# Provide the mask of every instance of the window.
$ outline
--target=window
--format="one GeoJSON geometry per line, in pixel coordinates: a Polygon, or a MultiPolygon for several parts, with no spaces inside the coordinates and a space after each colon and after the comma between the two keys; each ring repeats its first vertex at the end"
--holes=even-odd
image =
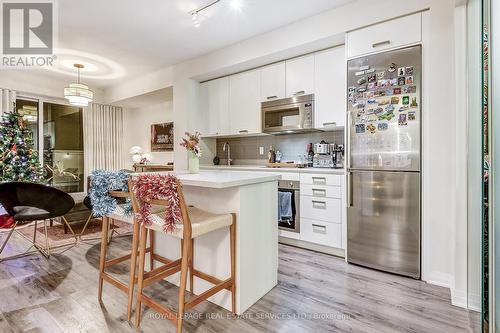
{"type": "Polygon", "coordinates": [[[43,105],[43,161],[46,172],[46,178],[50,185],[54,187],[70,193],[84,191],[84,167],[83,144],[83,131],[82,108],[45,102],[43,105]]]}
{"type": "Polygon", "coordinates": [[[38,150],[40,160],[44,168],[47,184],[69,193],[84,192],[84,170],[83,127],[83,108],[37,99],[22,96],[16,100],[16,108],[26,122],[31,132],[34,149],[38,150]]]}

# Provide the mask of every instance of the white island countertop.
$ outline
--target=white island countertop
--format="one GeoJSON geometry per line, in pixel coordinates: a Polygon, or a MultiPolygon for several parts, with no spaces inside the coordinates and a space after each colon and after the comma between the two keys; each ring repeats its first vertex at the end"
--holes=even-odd
{"type": "Polygon", "coordinates": [[[276,181],[281,178],[279,175],[267,173],[259,173],[244,171],[240,171],[236,172],[219,170],[218,171],[212,170],[202,170],[197,174],[192,174],[180,172],[175,172],[176,177],[177,176],[184,186],[193,186],[220,189],[267,182],[276,181]]]}

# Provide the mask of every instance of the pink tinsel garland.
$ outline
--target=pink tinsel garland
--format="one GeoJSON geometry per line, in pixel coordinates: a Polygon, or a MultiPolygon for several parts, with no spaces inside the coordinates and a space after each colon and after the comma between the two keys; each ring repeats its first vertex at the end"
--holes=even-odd
{"type": "Polygon", "coordinates": [[[168,200],[170,204],[166,209],[165,222],[163,228],[165,232],[173,232],[175,229],[175,225],[182,222],[182,215],[180,209],[180,204],[179,197],[177,192],[178,180],[175,176],[170,175],[144,174],[132,177],[132,190],[139,202],[140,206],[140,214],[136,214],[136,217],[140,223],[144,223],[147,225],[151,225],[151,204],[147,202],[154,199],[168,200]]]}

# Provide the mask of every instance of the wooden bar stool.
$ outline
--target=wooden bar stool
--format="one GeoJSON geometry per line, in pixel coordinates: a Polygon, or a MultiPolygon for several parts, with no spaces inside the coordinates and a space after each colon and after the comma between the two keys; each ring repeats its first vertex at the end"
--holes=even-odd
{"type": "MultiPolygon", "coordinates": [[[[103,282],[105,281],[116,287],[120,290],[128,294],[127,315],[129,321],[131,317],[134,287],[137,282],[136,272],[138,249],[138,245],[140,237],[140,226],[135,221],[133,214],[125,215],[125,204],[119,204],[113,213],[102,217],[101,248],[99,270],[98,299],[102,303],[102,296],[103,282]],[[108,238],[109,226],[115,220],[133,224],[133,234],[131,250],[130,252],[122,256],[106,260],[108,249],[108,238]],[[128,283],[123,282],[110,275],[105,269],[125,261],[130,259],[130,275],[128,283]]],[[[154,253],[153,248],[154,230],[149,230],[150,246],[144,251],[150,254],[150,266],[153,270],[155,260],[168,265],[171,261],[154,253]]],[[[129,198],[131,193],[121,191],[110,191],[109,196],[119,199],[129,198]]],[[[156,213],[161,212],[164,208],[159,206],[155,206],[152,210],[156,213]]],[[[147,236],[147,230],[144,235],[147,236]]]]}
{"type": "MultiPolygon", "coordinates": [[[[173,232],[164,231],[165,213],[151,213],[150,217],[152,221],[151,225],[141,224],[139,247],[139,261],[138,284],[136,312],[136,326],[140,327],[141,317],[141,307],[142,303],[159,313],[165,316],[177,326],[177,333],[182,332],[182,327],[184,312],[224,289],[232,292],[232,311],[235,315],[236,280],[235,275],[236,264],[235,260],[236,214],[214,214],[191,206],[187,208],[182,190],[182,185],[177,181],[177,192],[182,219],[182,223],[176,224],[173,232]],[[195,238],[229,226],[230,236],[230,253],[231,275],[228,279],[222,280],[193,268],[193,242],[195,238]],[[157,268],[145,274],[144,269],[145,255],[147,251],[146,244],[146,230],[155,230],[181,239],[181,258],[157,268]],[[151,298],[143,294],[143,288],[162,280],[180,270],[179,304],[177,313],[161,305],[151,298]],[[193,276],[196,276],[215,285],[199,295],[194,295],[193,290],[193,276]],[[190,291],[194,296],[186,302],[185,295],[188,271],[190,278],[190,291]]],[[[140,205],[144,202],[131,191],[132,205],[135,214],[141,214],[140,205]]],[[[158,205],[167,208],[171,205],[171,201],[162,199],[145,201],[153,205],[158,205]]],[[[133,188],[133,181],[129,181],[129,188],[133,188]]]]}

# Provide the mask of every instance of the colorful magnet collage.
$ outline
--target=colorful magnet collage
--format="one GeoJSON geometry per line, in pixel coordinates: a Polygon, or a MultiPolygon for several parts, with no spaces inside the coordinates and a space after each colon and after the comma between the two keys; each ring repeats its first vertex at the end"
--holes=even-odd
{"type": "Polygon", "coordinates": [[[379,131],[386,131],[389,126],[389,122],[396,117],[399,126],[406,126],[409,121],[415,121],[417,116],[418,101],[416,97],[409,95],[416,93],[417,90],[415,85],[414,70],[413,66],[398,66],[393,62],[388,69],[378,71],[368,65],[363,66],[355,73],[357,86],[348,88],[349,100],[357,111],[354,118],[355,130],[357,134],[369,133],[373,134],[379,131]],[[363,99],[359,102],[357,99],[363,99]]]}

